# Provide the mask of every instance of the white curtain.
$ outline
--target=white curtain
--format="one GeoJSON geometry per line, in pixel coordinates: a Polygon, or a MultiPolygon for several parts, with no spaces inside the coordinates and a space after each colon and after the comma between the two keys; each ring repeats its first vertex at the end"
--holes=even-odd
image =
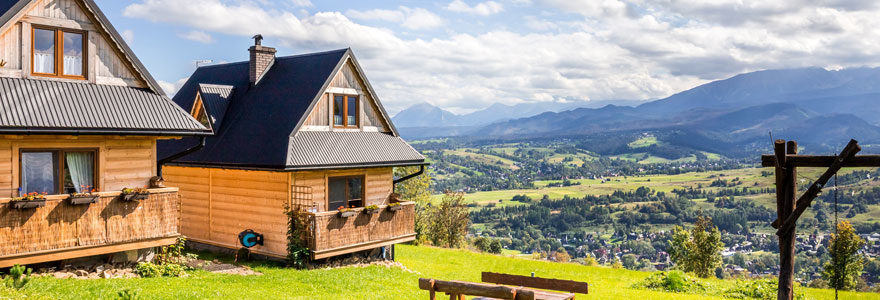
{"type": "Polygon", "coordinates": [[[65,55],[64,58],[64,75],[69,75],[82,76],[82,69],[83,71],[82,62],[82,56],[80,55],[75,56],[65,55]]]}
{"type": "Polygon", "coordinates": [[[66,155],[66,161],[67,167],[70,173],[71,182],[78,193],[88,192],[88,188],[93,187],[94,167],[93,153],[87,152],[68,152],[66,155]]]}
{"type": "Polygon", "coordinates": [[[26,152],[22,154],[21,178],[22,176],[22,193],[27,193],[36,192],[41,193],[45,192],[51,194],[55,193],[55,171],[54,154],[50,152],[26,152]]]}
{"type": "Polygon", "coordinates": [[[36,52],[34,55],[34,72],[39,73],[45,73],[50,74],[54,73],[54,53],[46,53],[36,52]]]}

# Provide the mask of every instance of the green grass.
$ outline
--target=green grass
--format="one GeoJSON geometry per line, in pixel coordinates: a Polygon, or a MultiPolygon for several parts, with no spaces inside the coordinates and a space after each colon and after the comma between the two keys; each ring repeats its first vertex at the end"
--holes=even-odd
{"type": "Polygon", "coordinates": [[[628,144],[629,147],[633,149],[640,148],[648,147],[653,145],[658,144],[658,140],[656,137],[652,136],[647,136],[634,141],[628,144]]]}
{"type": "MultiPolygon", "coordinates": [[[[393,267],[351,267],[302,271],[265,264],[250,264],[264,276],[221,275],[198,271],[185,278],[128,279],[89,280],[40,278],[32,281],[27,288],[18,292],[0,288],[0,298],[23,299],[112,299],[118,291],[129,289],[146,299],[426,299],[429,293],[418,289],[418,277],[448,280],[461,280],[479,282],[481,272],[486,271],[525,275],[535,272],[536,276],[584,281],[590,284],[590,295],[578,295],[578,299],[724,299],[710,292],[705,295],[670,293],[637,289],[632,286],[647,277],[650,273],[603,267],[589,267],[576,264],[565,264],[475,253],[464,250],[453,250],[399,245],[397,258],[409,271],[393,267]]],[[[833,299],[833,290],[803,289],[809,299],[833,299]]],[[[702,281],[719,292],[734,286],[736,281],[708,279],[702,281]]],[[[842,292],[841,299],[880,299],[880,294],[842,292]]]]}

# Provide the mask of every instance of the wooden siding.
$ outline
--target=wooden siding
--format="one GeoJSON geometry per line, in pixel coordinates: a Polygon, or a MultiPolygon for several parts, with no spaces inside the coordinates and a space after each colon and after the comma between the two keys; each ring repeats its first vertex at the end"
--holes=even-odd
{"type": "Polygon", "coordinates": [[[330,83],[330,87],[323,95],[315,107],[309,114],[304,124],[303,130],[316,130],[327,131],[331,130],[332,110],[333,103],[331,98],[336,90],[346,90],[346,94],[355,94],[359,95],[360,107],[360,117],[362,130],[371,130],[368,128],[375,128],[373,131],[377,130],[381,132],[390,132],[389,126],[383,121],[377,105],[372,96],[367,90],[362,80],[351,63],[347,62],[333,78],[330,83]]]}
{"type": "Polygon", "coordinates": [[[372,205],[380,205],[387,204],[390,195],[393,189],[393,168],[372,168],[370,169],[334,170],[304,171],[292,173],[292,182],[294,190],[303,189],[311,191],[311,197],[294,197],[294,200],[300,201],[293,203],[308,208],[314,208],[319,212],[327,211],[337,209],[327,207],[328,201],[326,192],[328,177],[365,175],[365,191],[366,197],[365,206],[372,205]]]}
{"type": "Polygon", "coordinates": [[[207,243],[234,249],[241,248],[237,239],[239,232],[250,229],[264,235],[265,245],[252,248],[253,252],[283,257],[287,255],[287,218],[283,206],[288,203],[290,193],[289,173],[283,172],[254,171],[166,166],[163,171],[167,186],[179,187],[181,191],[181,233],[194,241],[207,243]]]}
{"type": "MultiPolygon", "coordinates": [[[[87,81],[92,83],[143,88],[147,87],[146,83],[138,77],[131,64],[123,58],[122,53],[107,39],[108,35],[94,24],[89,13],[85,11],[77,4],[77,0],[37,0],[30,4],[30,8],[23,13],[21,18],[11,21],[13,25],[6,28],[4,32],[0,33],[0,59],[5,60],[8,64],[0,70],[0,76],[21,78],[30,77],[31,49],[30,24],[34,24],[87,31],[88,39],[87,48],[87,81]]],[[[55,80],[67,80],[45,77],[37,77],[42,79],[55,80]]]]}
{"type": "Polygon", "coordinates": [[[317,259],[379,247],[384,245],[414,240],[415,235],[414,228],[414,202],[401,203],[401,210],[392,212],[385,206],[380,206],[380,212],[376,214],[366,214],[359,210],[356,216],[341,218],[334,213],[318,213],[313,216],[314,227],[313,237],[309,240],[310,247],[314,253],[313,257],[317,259]]]}
{"type": "Polygon", "coordinates": [[[148,185],[150,178],[156,175],[156,137],[134,137],[70,136],[1,136],[0,141],[0,197],[12,197],[19,186],[19,157],[21,149],[48,149],[90,148],[98,149],[98,186],[101,191],[118,191],[128,187],[143,187],[148,185]]]}
{"type": "Polygon", "coordinates": [[[15,24],[0,35],[0,44],[0,59],[6,62],[4,70],[21,70],[21,24],[15,24]]]}
{"type": "MultiPolygon", "coordinates": [[[[45,207],[33,209],[19,210],[13,208],[8,204],[9,199],[0,200],[0,236],[7,238],[7,242],[0,243],[0,267],[9,267],[7,260],[42,252],[127,243],[133,243],[160,238],[174,237],[178,235],[179,215],[179,199],[176,188],[154,189],[148,199],[135,202],[127,202],[119,200],[119,192],[102,193],[98,202],[88,205],[71,205],[67,203],[67,196],[49,196],[45,207]]],[[[27,263],[33,263],[48,260],[35,258],[27,263]]],[[[105,253],[90,253],[94,255],[105,253]]]]}

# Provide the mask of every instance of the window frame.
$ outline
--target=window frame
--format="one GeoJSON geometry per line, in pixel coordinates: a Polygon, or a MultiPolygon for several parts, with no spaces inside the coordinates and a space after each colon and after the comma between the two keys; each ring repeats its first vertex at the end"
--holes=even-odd
{"type": "Polygon", "coordinates": [[[88,69],[89,60],[88,49],[88,31],[41,25],[32,24],[31,29],[30,65],[31,67],[30,72],[32,76],[59,78],[81,80],[87,80],[86,76],[88,69]],[[39,73],[35,71],[35,34],[36,30],[48,30],[54,32],[55,53],[54,54],[54,73],[39,73]],[[82,54],[83,58],[82,67],[82,75],[68,75],[64,74],[64,33],[82,34],[82,54]]]}
{"type": "Polygon", "coordinates": [[[345,129],[356,129],[360,128],[360,95],[333,94],[331,101],[331,112],[334,112],[336,107],[336,97],[342,97],[343,103],[341,113],[342,111],[342,125],[337,125],[335,122],[335,114],[333,114],[331,120],[331,124],[334,128],[345,129]],[[348,125],[348,103],[350,98],[355,98],[355,125],[348,125]]]}
{"type": "Polygon", "coordinates": [[[328,206],[327,211],[338,211],[338,207],[330,207],[330,182],[333,180],[345,180],[345,203],[344,207],[351,208],[350,202],[352,201],[349,180],[354,179],[361,179],[361,190],[360,201],[362,205],[355,208],[361,208],[366,206],[366,174],[360,174],[358,175],[334,176],[328,176],[326,183],[327,188],[326,197],[326,205],[328,206]]]}
{"type": "Polygon", "coordinates": [[[23,187],[22,179],[23,165],[23,153],[46,152],[51,152],[58,155],[58,168],[55,175],[59,177],[55,187],[57,193],[52,195],[65,195],[70,193],[64,193],[64,187],[66,180],[64,172],[66,163],[65,154],[68,152],[92,152],[94,159],[93,166],[94,164],[94,185],[92,188],[100,191],[100,185],[99,158],[100,148],[19,148],[18,167],[18,186],[19,188],[23,187]]]}

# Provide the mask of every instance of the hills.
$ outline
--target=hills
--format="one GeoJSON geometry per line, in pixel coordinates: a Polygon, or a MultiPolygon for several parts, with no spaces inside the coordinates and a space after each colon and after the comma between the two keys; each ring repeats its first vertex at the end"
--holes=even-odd
{"type": "MultiPolygon", "coordinates": [[[[819,68],[769,70],[742,74],[723,80],[708,83],[666,98],[642,104],[636,107],[609,105],[599,108],[579,108],[557,111],[550,110],[534,116],[498,120],[490,124],[463,128],[451,135],[463,135],[477,138],[566,136],[629,131],[651,131],[671,144],[706,150],[718,145],[733,146],[738,150],[764,148],[769,141],[768,133],[772,132],[774,137],[798,140],[810,150],[826,152],[846,143],[851,138],[859,139],[862,144],[880,144],[880,72],[880,68],[859,68],[836,70],[827,70],[819,68]]],[[[732,150],[722,154],[735,155],[732,150]]]]}

